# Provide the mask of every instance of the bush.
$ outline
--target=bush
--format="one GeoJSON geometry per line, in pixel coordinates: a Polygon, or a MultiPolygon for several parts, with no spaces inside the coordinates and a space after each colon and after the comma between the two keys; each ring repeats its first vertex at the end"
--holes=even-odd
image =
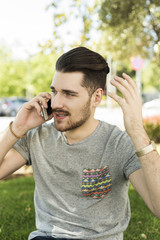
{"type": "Polygon", "coordinates": [[[154,116],[150,116],[143,119],[144,127],[148,135],[151,140],[155,141],[155,143],[160,143],[160,115],[152,115],[154,116]]]}
{"type": "Polygon", "coordinates": [[[144,127],[148,135],[151,140],[155,141],[155,143],[160,143],[160,124],[155,123],[151,122],[146,122],[145,124],[144,122],[144,127]]]}

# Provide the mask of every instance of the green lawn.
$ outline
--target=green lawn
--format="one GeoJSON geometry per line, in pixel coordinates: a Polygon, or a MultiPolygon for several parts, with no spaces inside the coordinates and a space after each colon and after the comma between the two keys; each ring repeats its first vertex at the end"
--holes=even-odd
{"type": "Polygon", "coordinates": [[[33,194],[34,190],[34,181],[32,177],[20,177],[22,178],[17,178],[5,181],[0,182],[0,240],[27,240],[30,232],[35,229],[34,216],[33,194]]]}
{"type": "MultiPolygon", "coordinates": [[[[22,177],[0,182],[0,240],[27,240],[29,233],[35,229],[34,216],[33,194],[34,190],[34,182],[33,177],[22,177]]],[[[143,239],[154,240],[160,240],[160,220],[153,216],[145,205],[143,201],[135,191],[131,185],[130,187],[129,194],[131,203],[132,213],[132,217],[128,228],[124,236],[124,240],[139,240],[143,239]]]]}

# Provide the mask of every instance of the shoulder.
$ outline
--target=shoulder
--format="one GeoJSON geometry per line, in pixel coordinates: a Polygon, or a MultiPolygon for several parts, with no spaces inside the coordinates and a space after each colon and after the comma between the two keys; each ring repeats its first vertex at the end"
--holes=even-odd
{"type": "Polygon", "coordinates": [[[60,133],[57,131],[54,125],[54,122],[50,122],[52,123],[45,123],[29,131],[28,131],[27,135],[27,139],[32,139],[36,138],[45,139],[49,137],[50,136],[59,136],[60,133]]]}
{"type": "Polygon", "coordinates": [[[100,131],[109,136],[116,137],[121,137],[127,135],[125,131],[123,131],[119,128],[116,126],[103,121],[101,121],[100,131]]]}
{"type": "Polygon", "coordinates": [[[123,131],[116,126],[108,123],[106,122],[101,121],[101,125],[100,130],[103,136],[104,135],[108,140],[109,141],[113,143],[115,147],[118,147],[128,143],[129,145],[133,143],[132,142],[130,138],[126,132],[127,131],[123,131]]]}

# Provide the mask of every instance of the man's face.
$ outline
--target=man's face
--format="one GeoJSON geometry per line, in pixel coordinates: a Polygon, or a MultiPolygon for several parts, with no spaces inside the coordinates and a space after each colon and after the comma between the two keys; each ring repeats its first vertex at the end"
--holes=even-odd
{"type": "Polygon", "coordinates": [[[87,122],[87,121],[91,116],[92,111],[91,110],[91,98],[88,93],[87,89],[81,86],[81,84],[83,77],[83,73],[79,72],[66,73],[60,72],[56,72],[53,79],[51,87],[52,91],[52,99],[51,104],[54,114],[54,121],[56,129],[63,132],[75,129],[81,126],[87,122]]]}

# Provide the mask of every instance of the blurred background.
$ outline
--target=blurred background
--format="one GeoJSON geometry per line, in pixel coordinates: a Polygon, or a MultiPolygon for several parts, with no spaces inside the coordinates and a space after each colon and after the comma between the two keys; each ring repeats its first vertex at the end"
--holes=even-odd
{"type": "MultiPolygon", "coordinates": [[[[115,74],[120,76],[124,72],[130,75],[136,82],[143,101],[143,110],[144,124],[147,130],[157,142],[160,142],[160,0],[136,0],[132,1],[110,0],[44,0],[6,0],[0,2],[0,117],[0,130],[7,125],[10,118],[15,116],[18,110],[25,101],[27,101],[40,92],[50,91],[50,86],[55,70],[55,63],[58,57],[64,52],[78,46],[85,46],[102,54],[109,64],[111,71],[107,78],[106,87],[111,91],[117,91],[114,87],[110,85],[110,80],[115,74]]],[[[113,101],[104,94],[102,104],[97,110],[96,117],[117,125],[123,130],[123,118],[121,110],[114,101],[113,101]]]]}
{"type": "MultiPolygon", "coordinates": [[[[117,90],[109,84],[114,75],[120,75],[124,72],[130,75],[137,84],[143,103],[143,114],[144,126],[150,138],[155,141],[160,154],[160,0],[13,0],[0,0],[0,132],[4,129],[15,116],[22,104],[30,99],[40,92],[50,92],[50,86],[55,70],[55,64],[57,59],[60,55],[74,47],[80,46],[84,46],[100,53],[107,61],[111,70],[106,80],[106,87],[111,91],[117,90]]],[[[32,175],[32,167],[24,166],[7,178],[15,178],[10,181],[1,181],[0,186],[0,239],[8,240],[13,239],[23,240],[27,239],[29,232],[34,231],[34,208],[33,203],[34,181],[32,177],[15,179],[17,176],[32,175]]],[[[153,239],[157,240],[160,239],[159,222],[149,211],[131,185],[129,193],[132,207],[134,209],[129,227],[125,234],[125,239],[153,239]]],[[[122,111],[118,105],[104,94],[102,104],[97,108],[95,117],[116,125],[124,131],[122,111]]]]}

